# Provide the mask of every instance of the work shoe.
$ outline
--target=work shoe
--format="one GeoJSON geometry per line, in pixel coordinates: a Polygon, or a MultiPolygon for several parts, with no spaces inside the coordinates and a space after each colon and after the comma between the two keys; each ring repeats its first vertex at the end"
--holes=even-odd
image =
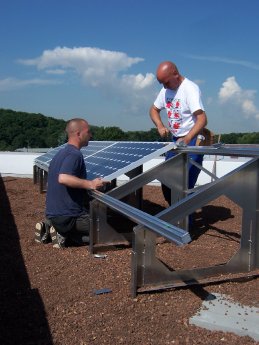
{"type": "Polygon", "coordinates": [[[58,248],[60,249],[65,247],[65,237],[64,237],[57,232],[53,226],[51,226],[50,230],[50,234],[52,242],[54,248],[58,248]]]}
{"type": "Polygon", "coordinates": [[[39,243],[45,243],[43,244],[50,242],[50,235],[49,231],[50,231],[49,227],[46,223],[42,222],[40,222],[36,224],[35,229],[35,241],[39,243]]]}

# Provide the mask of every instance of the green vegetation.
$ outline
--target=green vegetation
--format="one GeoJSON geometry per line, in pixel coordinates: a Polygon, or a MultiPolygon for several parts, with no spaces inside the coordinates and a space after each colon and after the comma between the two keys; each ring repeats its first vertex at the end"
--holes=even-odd
{"type": "MultiPolygon", "coordinates": [[[[19,148],[45,148],[58,146],[66,142],[66,135],[64,131],[66,121],[45,116],[41,114],[28,113],[24,112],[19,112],[7,109],[0,109],[0,151],[13,151],[19,148]]],[[[111,141],[159,141],[159,136],[155,127],[148,131],[131,131],[125,132],[118,127],[100,127],[91,125],[91,129],[93,134],[93,140],[102,141],[106,140],[111,141]]],[[[252,133],[238,133],[222,134],[220,140],[222,142],[228,144],[259,144],[259,132],[252,133]]],[[[218,135],[216,135],[215,141],[218,141],[218,135]]]]}
{"type": "MultiPolygon", "coordinates": [[[[259,132],[252,132],[250,133],[236,133],[222,134],[219,141],[226,144],[259,144],[259,132]]],[[[219,137],[219,135],[216,135],[215,138],[215,142],[217,142],[219,137]]]]}
{"type": "Polygon", "coordinates": [[[65,140],[64,132],[65,122],[64,120],[60,120],[45,116],[41,114],[34,114],[22,112],[17,112],[12,110],[0,109],[0,150],[2,151],[6,150],[11,151],[18,148],[29,147],[54,147],[62,144],[65,140]]]}

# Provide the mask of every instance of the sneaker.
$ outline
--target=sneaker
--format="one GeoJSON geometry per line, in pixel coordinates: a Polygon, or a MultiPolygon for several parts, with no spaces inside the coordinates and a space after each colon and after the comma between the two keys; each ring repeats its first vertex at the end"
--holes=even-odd
{"type": "Polygon", "coordinates": [[[50,241],[49,226],[43,222],[40,222],[36,224],[35,229],[35,241],[39,243],[44,243],[44,244],[49,242],[50,241]]]}
{"type": "Polygon", "coordinates": [[[50,230],[50,234],[52,242],[54,248],[58,248],[60,249],[65,247],[65,238],[57,232],[53,226],[51,226],[50,230]]]}

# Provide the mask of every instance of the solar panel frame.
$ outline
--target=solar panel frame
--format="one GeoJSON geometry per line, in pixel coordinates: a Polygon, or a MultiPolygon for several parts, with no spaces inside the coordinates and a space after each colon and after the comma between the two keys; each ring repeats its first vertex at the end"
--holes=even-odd
{"type": "MultiPolygon", "coordinates": [[[[170,150],[175,148],[175,143],[163,142],[151,142],[115,141],[90,141],[88,146],[82,147],[81,150],[85,161],[87,174],[87,179],[93,179],[97,177],[100,177],[110,181],[142,165],[146,162],[161,155],[170,150]]],[[[64,144],[51,150],[35,159],[35,165],[48,172],[49,165],[55,154],[67,144],[64,144]]]]}

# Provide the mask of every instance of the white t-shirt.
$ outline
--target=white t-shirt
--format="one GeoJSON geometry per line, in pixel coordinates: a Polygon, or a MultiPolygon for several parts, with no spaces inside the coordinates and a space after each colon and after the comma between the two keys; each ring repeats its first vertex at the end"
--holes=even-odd
{"type": "Polygon", "coordinates": [[[196,117],[192,115],[196,111],[200,109],[204,111],[204,109],[201,98],[201,93],[198,85],[186,78],[185,78],[178,88],[177,90],[166,89],[163,87],[157,97],[154,103],[155,107],[161,110],[165,108],[167,113],[168,119],[168,124],[171,132],[174,136],[179,137],[187,135],[194,125],[196,121],[196,117]]]}

